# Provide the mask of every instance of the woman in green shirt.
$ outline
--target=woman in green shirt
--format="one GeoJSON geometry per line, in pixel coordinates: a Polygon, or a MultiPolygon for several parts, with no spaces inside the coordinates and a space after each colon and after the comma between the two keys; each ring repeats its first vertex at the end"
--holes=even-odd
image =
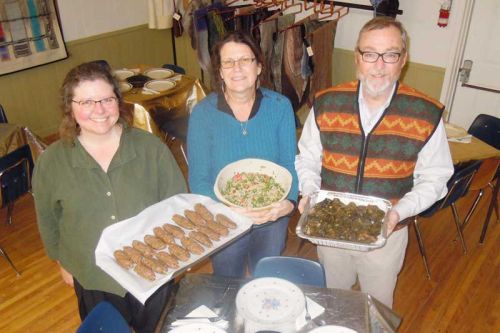
{"type": "Polygon", "coordinates": [[[96,265],[94,252],[103,229],[112,224],[135,215],[147,207],[178,193],[187,191],[184,179],[169,149],[157,138],[149,133],[131,127],[132,114],[123,107],[123,100],[117,83],[109,71],[98,64],[92,62],[79,65],[67,74],[61,89],[63,119],[60,128],[60,140],[48,147],[38,160],[34,171],[33,186],[39,228],[48,256],[59,263],[62,277],[65,283],[75,288],[78,301],[80,316],[82,321],[96,304],[103,300],[111,302],[122,314],[136,332],[153,332],[163,307],[169,296],[169,285],[163,287],[143,305],[96,265]]]}

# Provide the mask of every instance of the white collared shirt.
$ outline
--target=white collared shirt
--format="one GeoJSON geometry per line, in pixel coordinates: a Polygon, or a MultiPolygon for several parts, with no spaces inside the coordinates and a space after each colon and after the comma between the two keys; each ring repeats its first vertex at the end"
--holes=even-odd
{"type": "MultiPolygon", "coordinates": [[[[411,191],[405,194],[403,198],[393,207],[398,213],[401,220],[418,214],[446,195],[447,191],[447,182],[454,170],[443,122],[441,119],[437,128],[419,153],[414,172],[414,184],[411,191]]],[[[298,143],[299,153],[296,157],[295,166],[299,180],[299,190],[303,196],[308,195],[321,188],[321,172],[323,148],[320,139],[320,133],[315,120],[313,107],[310,112],[305,122],[300,139],[298,143]]],[[[370,132],[378,121],[391,100],[396,85],[380,110],[369,112],[360,93],[358,100],[359,104],[361,122],[366,135],[370,132]]]]}

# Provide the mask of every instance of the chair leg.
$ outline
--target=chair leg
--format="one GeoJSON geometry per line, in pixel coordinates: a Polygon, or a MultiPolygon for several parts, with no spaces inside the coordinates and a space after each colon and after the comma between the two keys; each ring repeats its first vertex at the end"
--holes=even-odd
{"type": "Polygon", "coordinates": [[[0,245],[0,255],[2,255],[7,261],[16,273],[18,277],[19,276],[21,275],[19,271],[18,271],[9,257],[3,248],[0,245]]]}
{"type": "Polygon", "coordinates": [[[426,271],[428,279],[430,280],[431,278],[431,274],[430,269],[428,265],[428,262],[424,244],[423,241],[420,230],[418,226],[418,219],[416,215],[413,220],[414,224],[414,228],[416,233],[417,240],[419,247],[420,253],[422,257],[426,271]]]}
{"type": "Polygon", "coordinates": [[[476,197],[474,202],[466,216],[463,223],[462,224],[462,228],[463,230],[468,223],[475,210],[481,199],[484,193],[483,189],[481,189],[476,197]]]}
{"type": "Polygon", "coordinates": [[[457,230],[458,235],[460,239],[464,254],[467,254],[467,249],[465,241],[463,237],[462,226],[460,222],[459,216],[457,211],[455,203],[452,203],[451,206],[454,218],[454,220],[457,230]]]}
{"type": "Polygon", "coordinates": [[[181,143],[180,148],[182,154],[186,163],[187,166],[188,164],[188,160],[187,155],[184,148],[183,143],[181,143]]]}
{"type": "Polygon", "coordinates": [[[12,215],[14,207],[14,201],[8,203],[7,207],[6,224],[11,225],[12,223],[12,215]]]}
{"type": "Polygon", "coordinates": [[[497,177],[492,195],[492,199],[493,204],[490,204],[485,221],[484,222],[479,242],[482,245],[484,242],[489,222],[490,219],[493,211],[495,209],[498,219],[498,204],[497,200],[498,194],[498,190],[500,186],[500,177],[497,177]]]}

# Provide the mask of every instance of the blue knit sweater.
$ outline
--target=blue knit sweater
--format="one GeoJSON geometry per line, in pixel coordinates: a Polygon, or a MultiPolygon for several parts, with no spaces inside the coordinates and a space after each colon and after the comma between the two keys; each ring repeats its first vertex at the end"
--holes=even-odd
{"type": "Polygon", "coordinates": [[[298,183],[294,165],[296,150],[296,140],[294,116],[290,101],[284,96],[270,90],[260,88],[263,96],[257,114],[243,125],[232,115],[219,110],[217,106],[218,95],[213,92],[195,106],[189,120],[188,137],[189,186],[192,193],[209,196],[216,200],[213,188],[218,173],[224,166],[235,161],[246,158],[259,158],[274,162],[288,169],[293,177],[292,185],[288,198],[296,202],[298,194],[298,183]],[[246,136],[242,134],[245,125],[247,132],[246,136]]]}

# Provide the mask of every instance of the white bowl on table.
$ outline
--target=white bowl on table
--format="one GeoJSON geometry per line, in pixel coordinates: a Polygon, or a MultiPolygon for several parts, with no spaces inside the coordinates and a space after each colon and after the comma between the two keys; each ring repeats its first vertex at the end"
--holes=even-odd
{"type": "Polygon", "coordinates": [[[127,82],[119,82],[119,88],[122,93],[125,93],[129,91],[133,88],[132,84],[131,84],[127,82]]]}
{"type": "Polygon", "coordinates": [[[147,70],[143,72],[143,74],[155,80],[166,79],[171,77],[174,75],[174,71],[170,70],[171,69],[159,68],[152,68],[147,70]]]}
{"type": "Polygon", "coordinates": [[[272,203],[261,207],[243,207],[228,200],[223,194],[224,189],[227,183],[236,175],[240,173],[258,173],[273,177],[278,184],[284,189],[284,194],[276,202],[284,200],[287,196],[291,188],[292,180],[292,175],[287,169],[273,162],[267,160],[252,158],[244,159],[228,164],[219,172],[214,185],[214,192],[216,196],[220,201],[229,206],[235,207],[250,208],[254,210],[261,210],[268,209],[272,203]]]}
{"type": "Polygon", "coordinates": [[[147,89],[159,92],[166,91],[175,87],[176,86],[176,82],[172,80],[152,80],[145,83],[144,87],[147,89]]]}

